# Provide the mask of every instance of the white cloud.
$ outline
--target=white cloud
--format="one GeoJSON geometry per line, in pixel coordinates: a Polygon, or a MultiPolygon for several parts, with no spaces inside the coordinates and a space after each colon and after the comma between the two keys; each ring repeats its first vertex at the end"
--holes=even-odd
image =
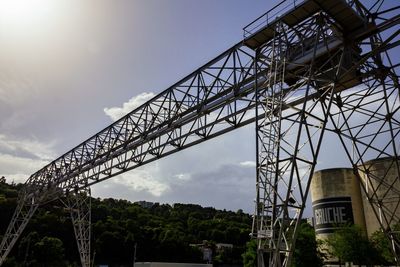
{"type": "Polygon", "coordinates": [[[123,185],[136,192],[146,192],[156,197],[159,197],[169,190],[170,190],[170,186],[166,183],[161,181],[156,173],[157,171],[153,171],[146,169],[136,169],[136,170],[121,175],[113,179],[115,183],[123,185]]]}
{"type": "Polygon", "coordinates": [[[20,157],[7,154],[0,153],[0,175],[5,176],[8,181],[23,182],[32,174],[44,166],[50,162],[44,160],[38,159],[33,159],[24,157],[20,157]]]}
{"type": "Polygon", "coordinates": [[[150,165],[133,170],[130,172],[114,178],[93,187],[92,193],[97,196],[104,197],[109,197],[112,191],[114,197],[126,199],[133,201],[146,200],[148,201],[173,204],[174,203],[188,203],[199,204],[203,206],[212,206],[217,208],[233,210],[242,209],[248,212],[252,212],[254,208],[253,198],[255,190],[253,169],[243,168],[235,164],[225,164],[213,166],[208,165],[208,168],[203,168],[203,171],[195,171],[191,173],[186,173],[171,174],[169,170],[165,168],[167,166],[156,166],[155,162],[150,165]]]}
{"type": "Polygon", "coordinates": [[[93,195],[99,197],[114,197],[135,201],[144,200],[163,203],[193,203],[205,206],[211,206],[233,210],[242,209],[252,213],[254,208],[253,203],[255,184],[255,172],[254,163],[246,160],[254,156],[254,142],[238,142],[238,140],[249,140],[248,135],[253,136],[254,130],[250,127],[246,127],[234,132],[226,134],[222,137],[215,138],[203,143],[158,160],[93,186],[92,191],[93,195]],[[240,162],[246,162],[243,167],[240,162]]]}
{"type": "Polygon", "coordinates": [[[149,93],[145,92],[133,97],[127,102],[123,103],[122,107],[118,107],[104,108],[104,113],[108,116],[114,121],[118,120],[120,118],[146,102],[155,96],[155,94],[151,92],[149,93]]]}
{"type": "Polygon", "coordinates": [[[256,162],[252,161],[242,161],[244,162],[240,162],[239,165],[246,168],[252,168],[256,167],[256,162]]]}

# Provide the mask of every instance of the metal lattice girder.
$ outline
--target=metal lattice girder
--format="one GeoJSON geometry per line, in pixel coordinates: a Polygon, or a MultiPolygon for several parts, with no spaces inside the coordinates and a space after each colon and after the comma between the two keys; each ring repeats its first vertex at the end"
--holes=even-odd
{"type": "Polygon", "coordinates": [[[83,189],[78,190],[74,190],[66,194],[66,201],[64,203],[69,210],[71,217],[73,226],[81,261],[82,267],[90,267],[91,258],[90,256],[91,248],[90,243],[91,245],[91,195],[90,188],[88,187],[83,189]]]}
{"type": "Polygon", "coordinates": [[[76,186],[82,188],[175,152],[254,121],[252,110],[254,106],[254,91],[253,51],[240,43],[158,95],[151,100],[54,161],[31,176],[28,182],[45,187],[50,186],[73,190],[76,186]]]}

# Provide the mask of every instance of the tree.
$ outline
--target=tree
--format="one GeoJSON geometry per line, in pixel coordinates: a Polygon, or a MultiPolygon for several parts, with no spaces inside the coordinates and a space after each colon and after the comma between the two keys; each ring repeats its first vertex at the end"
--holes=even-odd
{"type": "Polygon", "coordinates": [[[243,262],[243,266],[246,267],[256,267],[257,265],[257,243],[255,239],[252,240],[246,243],[246,251],[242,254],[243,262]]]}
{"type": "MultiPolygon", "coordinates": [[[[96,199],[92,198],[92,229],[93,247],[96,251],[95,263],[107,263],[112,266],[119,265],[131,265],[133,258],[133,248],[137,242],[137,261],[165,261],[202,263],[202,252],[193,245],[202,243],[204,239],[214,244],[217,242],[234,244],[232,250],[223,252],[218,258],[221,262],[242,265],[242,256],[245,250],[245,245],[248,240],[252,221],[251,216],[240,210],[236,212],[203,207],[191,204],[161,205],[156,204],[149,208],[145,208],[125,200],[107,199],[96,199]]],[[[21,235],[18,249],[11,253],[9,266],[19,266],[26,263],[30,266],[62,266],[65,258],[71,264],[79,264],[79,256],[73,231],[70,220],[64,219],[69,216],[68,211],[60,206],[57,201],[41,206],[28,225],[26,231],[21,235]]],[[[17,204],[18,192],[23,184],[0,184],[0,234],[5,232],[17,204]]],[[[253,261],[255,266],[255,248],[253,261]]]]}
{"type": "Polygon", "coordinates": [[[53,267],[66,266],[64,258],[64,250],[63,243],[60,239],[52,237],[45,236],[45,237],[35,244],[34,243],[33,252],[36,260],[36,264],[32,264],[32,266],[49,267],[53,267]]]}
{"type": "Polygon", "coordinates": [[[23,237],[19,243],[18,249],[19,259],[21,259],[24,264],[25,265],[29,266],[31,265],[32,257],[32,248],[35,244],[39,242],[40,240],[39,234],[35,231],[31,232],[27,235],[28,236],[23,237]]]}
{"type": "Polygon", "coordinates": [[[19,267],[21,266],[14,257],[8,257],[3,264],[2,267],[19,267]]]}
{"type": "MultiPolygon", "coordinates": [[[[388,265],[395,264],[395,261],[393,256],[392,245],[388,238],[387,237],[384,232],[383,232],[379,230],[375,232],[374,232],[371,237],[371,243],[378,253],[379,256],[378,263],[388,265]]],[[[400,233],[400,224],[396,224],[393,228],[398,233],[400,233]]],[[[400,234],[398,234],[398,238],[400,239],[400,234]]]]}
{"type": "Polygon", "coordinates": [[[350,226],[345,226],[340,228],[327,239],[327,243],[329,252],[334,256],[338,258],[341,263],[348,262],[352,262],[356,264],[365,264],[369,265],[374,263],[376,261],[377,253],[371,244],[368,239],[363,233],[360,227],[355,225],[350,226]]]}
{"type": "Polygon", "coordinates": [[[125,239],[123,235],[118,231],[105,231],[96,237],[95,248],[97,252],[98,257],[97,258],[104,263],[108,263],[109,264],[114,263],[118,263],[118,264],[122,263],[126,260],[125,249],[125,239]]]}
{"type": "Polygon", "coordinates": [[[303,222],[300,226],[297,238],[296,245],[294,253],[292,266],[299,267],[305,267],[309,266],[318,267],[323,266],[323,256],[319,249],[319,242],[316,240],[315,231],[307,222],[303,222]]]}

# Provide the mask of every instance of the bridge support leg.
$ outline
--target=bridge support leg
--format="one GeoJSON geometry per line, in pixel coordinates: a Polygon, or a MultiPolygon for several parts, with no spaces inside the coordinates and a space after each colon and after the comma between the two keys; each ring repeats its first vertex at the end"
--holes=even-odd
{"type": "Polygon", "coordinates": [[[90,267],[91,257],[90,259],[91,241],[91,195],[90,188],[86,188],[75,191],[77,192],[69,192],[67,195],[67,199],[66,204],[70,211],[72,222],[80,256],[82,267],[90,267]]]}
{"type": "Polygon", "coordinates": [[[258,266],[291,266],[295,243],[302,216],[306,202],[311,181],[333,101],[334,92],[338,90],[341,73],[349,53],[346,49],[333,53],[323,63],[314,61],[316,52],[327,35],[327,29],[323,17],[316,17],[315,23],[309,24],[308,28],[303,31],[311,36],[301,36],[301,40],[308,39],[314,47],[308,62],[303,67],[307,70],[293,80],[288,78],[291,73],[290,69],[295,63],[290,52],[293,48],[287,41],[294,37],[284,35],[286,27],[283,23],[278,25],[274,32],[280,33],[268,45],[259,49],[256,63],[257,73],[264,73],[266,83],[256,88],[257,106],[256,114],[260,119],[256,122],[257,154],[257,191],[255,224],[253,228],[253,236],[257,238],[258,244],[258,266]],[[304,99],[313,99],[313,101],[304,101],[292,106],[283,106],[289,99],[300,96],[304,99]],[[324,79],[320,78],[325,75],[324,79]]]}
{"type": "Polygon", "coordinates": [[[275,110],[275,108],[257,125],[258,151],[257,178],[257,233],[259,266],[264,266],[268,261],[270,266],[290,266],[294,245],[309,191],[311,177],[315,168],[320,147],[324,133],[331,102],[331,92],[326,92],[325,97],[313,103],[305,103],[301,110],[292,115],[292,121],[282,120],[271,113],[275,110]],[[311,116],[312,110],[319,110],[320,116],[311,116]],[[268,259],[263,258],[268,254],[268,259]]]}
{"type": "Polygon", "coordinates": [[[0,266],[2,265],[16,242],[25,228],[27,224],[37,209],[39,204],[34,194],[29,194],[23,190],[19,195],[17,207],[14,213],[11,221],[8,227],[0,245],[0,266]]]}

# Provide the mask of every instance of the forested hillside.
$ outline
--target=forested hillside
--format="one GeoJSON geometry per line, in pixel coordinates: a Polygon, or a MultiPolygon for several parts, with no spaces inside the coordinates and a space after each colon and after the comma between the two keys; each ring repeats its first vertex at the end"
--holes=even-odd
{"type": "MultiPolygon", "coordinates": [[[[134,248],[137,243],[137,261],[203,262],[203,256],[198,247],[190,244],[201,244],[206,241],[207,245],[213,249],[213,260],[215,264],[221,263],[242,265],[242,257],[251,228],[251,216],[239,210],[235,212],[202,207],[198,205],[186,204],[155,204],[151,207],[145,208],[125,200],[110,199],[92,199],[92,249],[95,255],[95,264],[109,264],[115,266],[131,266],[133,261],[134,248]],[[234,245],[232,249],[218,250],[214,244],[225,243],[234,245]]],[[[57,202],[53,202],[39,209],[10,255],[7,266],[73,266],[80,263],[69,214],[62,204],[57,202]]],[[[4,233],[16,206],[18,190],[22,185],[8,184],[3,180],[0,184],[0,235],[4,233]]]]}

